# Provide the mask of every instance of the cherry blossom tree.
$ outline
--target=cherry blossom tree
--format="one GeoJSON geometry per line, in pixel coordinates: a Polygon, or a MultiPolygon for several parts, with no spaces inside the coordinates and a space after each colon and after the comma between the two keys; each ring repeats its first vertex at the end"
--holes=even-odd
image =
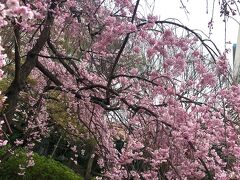
{"type": "MultiPolygon", "coordinates": [[[[1,78],[12,78],[7,88],[2,95],[0,146],[5,145],[8,139],[16,128],[22,128],[24,136],[12,143],[12,148],[22,145],[30,150],[49,133],[54,118],[49,103],[56,103],[60,101],[64,104],[66,114],[75,121],[65,118],[65,130],[79,139],[94,139],[95,143],[91,159],[97,158],[98,163],[102,171],[100,175],[105,179],[240,179],[239,115],[240,111],[240,86],[233,83],[225,52],[221,53],[213,43],[196,32],[176,21],[162,20],[150,13],[146,18],[139,10],[140,0],[26,0],[22,1],[14,0],[1,1],[0,8],[1,44],[0,65],[2,69],[1,78]],[[5,69],[14,65],[13,73],[5,69]],[[118,140],[122,142],[120,147],[115,147],[118,140]],[[20,120],[25,126],[18,127],[20,120]]],[[[231,15],[226,11],[233,10],[237,2],[221,1],[221,12],[226,16],[231,15]]],[[[72,146],[72,150],[77,153],[76,147],[72,146]]],[[[87,179],[90,175],[89,169],[86,174],[87,179]]],[[[92,161],[88,161],[90,170],[92,161]]]]}

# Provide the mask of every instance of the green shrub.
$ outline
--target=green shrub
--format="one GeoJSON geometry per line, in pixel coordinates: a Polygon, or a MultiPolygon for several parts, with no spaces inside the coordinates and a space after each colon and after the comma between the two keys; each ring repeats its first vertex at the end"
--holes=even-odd
{"type": "MultiPolygon", "coordinates": [[[[34,152],[33,157],[35,164],[34,166],[26,168],[25,171],[25,175],[18,175],[18,173],[22,171],[19,169],[19,165],[26,166],[27,164],[28,159],[26,153],[22,150],[16,150],[18,151],[7,160],[1,163],[0,164],[0,179],[3,180],[83,180],[83,178],[74,173],[72,170],[58,162],[52,159],[41,156],[35,153],[34,152]]],[[[0,150],[0,155],[3,154],[3,150],[0,150]]]]}

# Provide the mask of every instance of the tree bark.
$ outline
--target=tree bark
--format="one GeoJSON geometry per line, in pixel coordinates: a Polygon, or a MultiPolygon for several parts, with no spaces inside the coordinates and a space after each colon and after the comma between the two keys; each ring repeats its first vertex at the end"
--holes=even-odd
{"type": "Polygon", "coordinates": [[[83,179],[87,180],[91,180],[92,176],[91,177],[91,172],[94,159],[95,150],[95,146],[93,146],[92,151],[90,157],[88,161],[87,167],[85,175],[85,178],[83,179]]]}
{"type": "MultiPolygon", "coordinates": [[[[43,29],[36,43],[33,47],[27,54],[26,60],[23,65],[19,68],[19,62],[14,62],[16,63],[15,67],[18,68],[14,70],[16,71],[15,77],[11,84],[7,90],[5,95],[7,98],[4,104],[4,109],[2,110],[0,115],[2,119],[4,119],[11,127],[13,117],[17,104],[20,91],[25,87],[26,82],[27,78],[33,69],[36,65],[38,59],[38,55],[39,53],[43,48],[49,38],[50,34],[51,27],[53,23],[54,19],[54,17],[51,11],[49,11],[46,18],[44,22],[43,29]]],[[[18,46],[17,44],[19,40],[18,40],[16,41],[15,42],[16,46],[15,51],[15,61],[17,60],[16,57],[19,56],[18,46]]],[[[54,0],[50,6],[50,10],[54,9],[57,5],[54,0]]],[[[15,33],[17,33],[17,29],[15,29],[15,33]]]]}

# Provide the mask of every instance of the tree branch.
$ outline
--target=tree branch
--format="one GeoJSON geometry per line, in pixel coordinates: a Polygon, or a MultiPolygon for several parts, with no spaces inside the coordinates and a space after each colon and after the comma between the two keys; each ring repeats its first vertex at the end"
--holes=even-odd
{"type": "Polygon", "coordinates": [[[19,74],[20,74],[19,78],[19,82],[13,81],[7,90],[5,96],[7,96],[7,98],[4,104],[5,106],[2,112],[1,113],[1,117],[5,117],[3,116],[5,115],[10,125],[11,126],[14,113],[16,109],[18,97],[20,92],[24,87],[27,79],[32,70],[36,65],[38,57],[36,54],[39,54],[46,42],[49,37],[52,24],[53,24],[54,17],[51,10],[56,9],[54,8],[58,5],[53,1],[52,1],[45,21],[43,30],[38,38],[36,43],[33,47],[27,54],[26,60],[24,64],[18,69],[20,69],[18,73],[19,74]]]}

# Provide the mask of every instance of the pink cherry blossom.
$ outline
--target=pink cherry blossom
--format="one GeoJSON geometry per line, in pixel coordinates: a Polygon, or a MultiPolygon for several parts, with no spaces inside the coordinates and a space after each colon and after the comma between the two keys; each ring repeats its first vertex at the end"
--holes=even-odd
{"type": "Polygon", "coordinates": [[[11,8],[15,8],[19,7],[19,0],[7,0],[6,3],[7,7],[11,9],[11,8]]]}
{"type": "Polygon", "coordinates": [[[28,150],[26,166],[20,166],[20,175],[24,175],[25,168],[29,168],[35,164],[32,154],[37,144],[49,136],[49,133],[58,129],[72,142],[68,146],[73,155],[70,159],[77,167],[81,162],[77,161],[80,156],[88,157],[100,166],[101,172],[97,175],[104,179],[206,179],[240,179],[240,161],[239,126],[240,102],[240,86],[232,81],[226,53],[219,53],[217,48],[208,46],[201,35],[176,21],[162,20],[152,14],[143,13],[141,2],[132,0],[94,1],[84,0],[80,1],[74,0],[63,1],[39,0],[26,1],[8,0],[0,4],[0,23],[2,38],[0,42],[0,81],[9,85],[0,94],[1,121],[0,126],[0,146],[4,146],[8,143],[7,138],[11,136],[12,129],[20,120],[24,126],[22,130],[23,138],[13,140],[16,146],[22,146],[28,150]],[[91,141],[94,151],[89,155],[84,143],[91,141]]]}

